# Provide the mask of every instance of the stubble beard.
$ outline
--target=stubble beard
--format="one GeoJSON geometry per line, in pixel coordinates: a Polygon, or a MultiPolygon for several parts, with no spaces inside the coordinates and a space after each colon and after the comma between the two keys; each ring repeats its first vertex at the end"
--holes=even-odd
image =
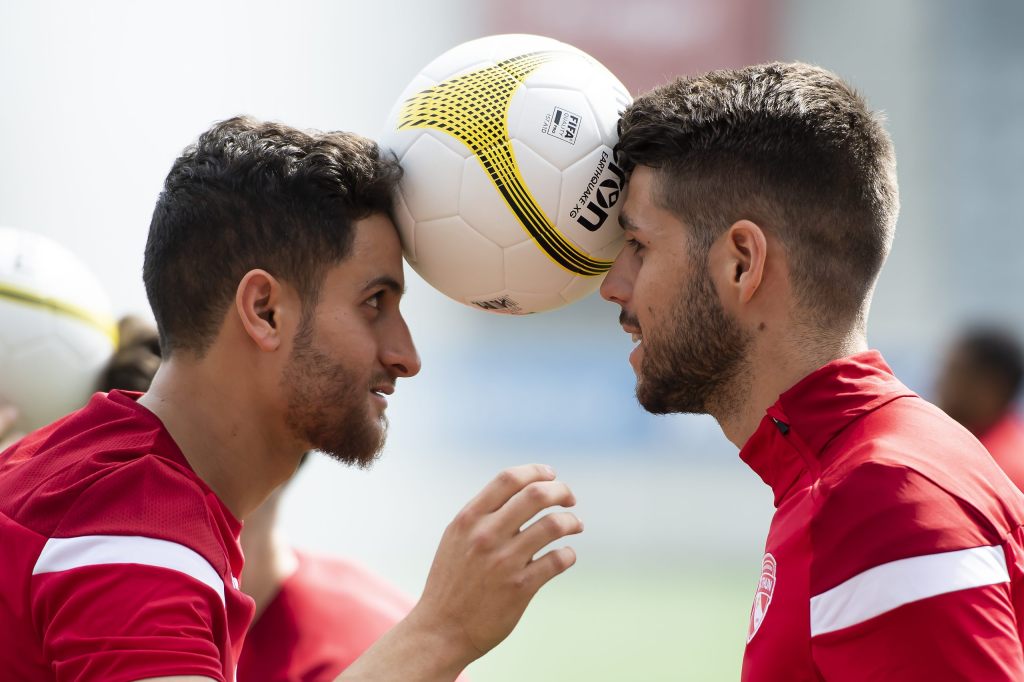
{"type": "Polygon", "coordinates": [[[383,413],[376,419],[369,413],[367,401],[375,377],[364,386],[358,379],[358,373],[335,360],[315,346],[311,321],[303,321],[296,335],[294,345],[282,378],[282,388],[285,392],[287,404],[285,420],[294,435],[337,461],[362,468],[368,468],[379,456],[385,443],[388,423],[383,413]]]}
{"type": "Polygon", "coordinates": [[[660,326],[666,331],[644,330],[644,350],[636,390],[637,400],[649,412],[655,414],[710,414],[720,421],[736,410],[750,381],[747,355],[751,340],[749,335],[723,308],[707,273],[706,264],[702,262],[669,313],[667,324],[660,326]]]}

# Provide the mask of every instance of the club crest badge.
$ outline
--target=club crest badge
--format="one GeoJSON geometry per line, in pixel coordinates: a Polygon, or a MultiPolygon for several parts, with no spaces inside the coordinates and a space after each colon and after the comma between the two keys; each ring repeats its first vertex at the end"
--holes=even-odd
{"type": "Polygon", "coordinates": [[[748,644],[756,634],[766,616],[771,603],[777,579],[777,563],[772,553],[766,553],[763,559],[761,575],[756,590],[750,616],[747,640],[748,644]]]}

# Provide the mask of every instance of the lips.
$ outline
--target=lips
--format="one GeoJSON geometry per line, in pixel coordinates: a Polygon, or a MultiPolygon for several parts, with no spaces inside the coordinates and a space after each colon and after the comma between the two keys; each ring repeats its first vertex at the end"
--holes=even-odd
{"type": "Polygon", "coordinates": [[[394,384],[386,383],[388,384],[380,384],[371,387],[370,392],[374,400],[379,406],[382,412],[387,406],[387,400],[385,396],[393,394],[395,389],[394,384]]]}
{"type": "Polygon", "coordinates": [[[637,326],[633,325],[629,325],[623,324],[622,327],[625,333],[630,334],[631,338],[634,343],[638,343],[642,342],[643,338],[642,330],[637,326]]]}
{"type": "Polygon", "coordinates": [[[640,357],[642,355],[643,335],[642,331],[637,322],[623,311],[620,315],[620,323],[625,333],[630,335],[635,347],[629,356],[629,361],[635,372],[639,375],[640,357]]]}

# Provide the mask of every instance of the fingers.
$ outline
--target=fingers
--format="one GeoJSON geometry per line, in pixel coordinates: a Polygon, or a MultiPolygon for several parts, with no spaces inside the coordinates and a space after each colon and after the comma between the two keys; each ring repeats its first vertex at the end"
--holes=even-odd
{"type": "Polygon", "coordinates": [[[536,481],[529,484],[513,495],[493,517],[499,532],[510,535],[516,532],[540,511],[553,506],[571,507],[576,504],[575,496],[566,484],[558,480],[536,481]]]}
{"type": "Polygon", "coordinates": [[[519,533],[513,541],[511,548],[515,554],[525,556],[528,561],[544,547],[552,542],[568,536],[583,532],[583,524],[572,512],[556,512],[542,517],[519,533]]]}
{"type": "Polygon", "coordinates": [[[457,644],[470,661],[495,646],[511,632],[539,588],[575,563],[577,554],[570,548],[560,547],[534,559],[551,542],[582,531],[582,524],[572,512],[555,511],[529,523],[539,513],[553,506],[572,506],[576,499],[567,485],[555,480],[554,472],[547,466],[534,464],[507,469],[490,482],[455,518],[443,535],[417,610],[420,620],[429,624],[431,633],[444,633],[444,641],[457,644]]]}
{"type": "Polygon", "coordinates": [[[555,473],[548,465],[530,464],[510,468],[501,472],[474,498],[464,507],[463,514],[475,515],[489,514],[501,508],[514,495],[530,484],[539,481],[549,481],[555,478],[555,473]]]}
{"type": "Polygon", "coordinates": [[[576,560],[576,552],[570,547],[562,547],[548,552],[532,562],[527,566],[525,576],[525,583],[535,591],[552,579],[562,573],[575,564],[576,560]]]}

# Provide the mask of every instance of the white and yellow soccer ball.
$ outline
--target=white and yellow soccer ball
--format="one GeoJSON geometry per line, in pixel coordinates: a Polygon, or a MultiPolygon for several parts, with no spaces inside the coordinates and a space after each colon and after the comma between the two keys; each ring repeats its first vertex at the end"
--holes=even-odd
{"type": "Polygon", "coordinates": [[[613,155],[619,115],[631,100],[627,90],[608,69],[579,49],[553,39],[530,35],[497,35],[460,44],[429,63],[402,92],[389,115],[382,143],[398,156],[405,172],[397,201],[396,218],[407,260],[421,277],[453,300],[494,313],[523,314],[554,309],[594,292],[622,245],[623,235],[617,218],[624,176],[613,155]]]}
{"type": "Polygon", "coordinates": [[[117,329],[110,302],[93,273],[71,252],[53,240],[37,234],[17,229],[0,227],[0,401],[16,405],[21,415],[14,429],[24,431],[41,427],[84,405],[96,387],[101,373],[117,345],[117,329]]]}

